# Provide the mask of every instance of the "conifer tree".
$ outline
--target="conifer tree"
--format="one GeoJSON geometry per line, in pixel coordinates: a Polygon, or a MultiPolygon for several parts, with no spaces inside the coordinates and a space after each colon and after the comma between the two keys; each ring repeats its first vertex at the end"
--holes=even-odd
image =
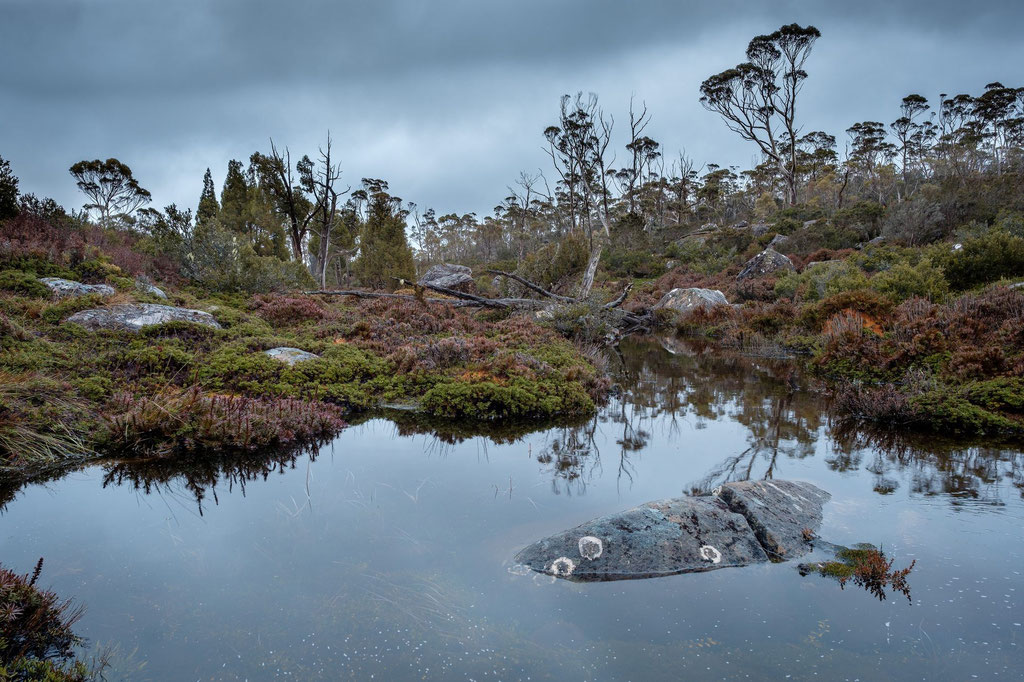
{"type": "Polygon", "coordinates": [[[208,227],[212,221],[216,219],[219,213],[220,209],[210,169],[207,167],[203,181],[203,188],[196,213],[196,224],[200,227],[208,227]]]}
{"type": "Polygon", "coordinates": [[[396,289],[398,284],[398,278],[411,280],[416,276],[412,251],[405,234],[406,211],[401,208],[401,199],[390,195],[387,184],[384,180],[363,179],[364,190],[353,195],[358,198],[360,194],[368,201],[366,221],[362,227],[359,247],[360,253],[354,265],[355,275],[364,286],[383,289],[396,289]]]}
{"type": "Polygon", "coordinates": [[[222,226],[237,235],[248,234],[246,216],[248,205],[249,186],[243,171],[242,163],[236,160],[230,160],[221,194],[219,219],[222,226]]]}
{"type": "Polygon", "coordinates": [[[13,172],[8,161],[0,157],[0,220],[12,217],[18,214],[19,210],[18,201],[19,198],[18,179],[13,172]]]}

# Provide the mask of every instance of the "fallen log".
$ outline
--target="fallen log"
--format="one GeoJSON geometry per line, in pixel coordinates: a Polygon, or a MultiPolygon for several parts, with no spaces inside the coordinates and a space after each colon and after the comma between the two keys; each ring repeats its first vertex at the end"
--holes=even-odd
{"type": "Polygon", "coordinates": [[[543,288],[516,274],[498,270],[494,270],[488,269],[486,273],[502,276],[517,282],[531,290],[544,296],[556,300],[564,302],[576,302],[577,299],[557,294],[543,288]]]}

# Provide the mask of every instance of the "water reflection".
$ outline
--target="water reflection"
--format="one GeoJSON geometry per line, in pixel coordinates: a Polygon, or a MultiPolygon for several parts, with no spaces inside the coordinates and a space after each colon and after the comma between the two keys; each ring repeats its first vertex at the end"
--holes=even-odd
{"type": "MultiPolygon", "coordinates": [[[[614,397],[594,417],[567,422],[507,422],[480,424],[431,418],[414,412],[393,410],[353,420],[353,425],[382,416],[393,422],[396,437],[425,436],[424,453],[443,457],[457,445],[473,439],[486,454],[487,445],[525,444],[530,455],[540,464],[553,494],[582,495],[591,481],[604,474],[604,461],[614,462],[616,484],[630,486],[638,475],[637,461],[650,446],[685,441],[686,429],[705,430],[711,422],[726,422],[743,427],[746,449],[722,453],[721,459],[685,488],[693,494],[706,492],[728,481],[774,478],[782,461],[811,457],[820,452],[829,468],[839,473],[863,470],[870,472],[873,491],[886,496],[898,490],[904,477],[913,495],[947,497],[954,506],[969,504],[1001,505],[1009,492],[1024,496],[1024,453],[1011,444],[960,441],[867,428],[862,425],[830,419],[826,402],[791,359],[750,357],[723,351],[710,345],[676,339],[629,338],[610,352],[610,367],[619,385],[614,397]]],[[[216,506],[220,491],[245,493],[246,485],[314,462],[323,444],[298,450],[271,451],[245,456],[135,460],[104,463],[103,487],[128,485],[145,494],[158,493],[191,500],[201,516],[211,501],[216,506]]],[[[26,481],[0,481],[0,510],[4,509],[25,485],[58,479],[68,471],[50,471],[26,481]]]]}

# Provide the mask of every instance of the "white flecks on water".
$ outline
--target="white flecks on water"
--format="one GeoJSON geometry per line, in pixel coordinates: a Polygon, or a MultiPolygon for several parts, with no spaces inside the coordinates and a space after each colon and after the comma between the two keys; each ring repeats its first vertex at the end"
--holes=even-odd
{"type": "Polygon", "coordinates": [[[709,561],[714,564],[720,563],[722,557],[721,552],[714,547],[709,545],[704,545],[700,547],[699,553],[702,559],[706,561],[709,561]]]}
{"type": "Polygon", "coordinates": [[[594,560],[601,556],[603,552],[603,543],[601,539],[594,536],[582,536],[578,542],[579,554],[585,559],[590,560],[594,560]]]}

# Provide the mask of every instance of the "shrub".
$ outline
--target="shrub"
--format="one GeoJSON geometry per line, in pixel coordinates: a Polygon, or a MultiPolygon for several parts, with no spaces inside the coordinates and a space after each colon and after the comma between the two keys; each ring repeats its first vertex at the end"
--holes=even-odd
{"type": "Polygon", "coordinates": [[[5,270],[0,272],[0,289],[24,296],[39,298],[50,298],[51,293],[50,289],[32,274],[19,270],[5,270]]]}
{"type": "Polygon", "coordinates": [[[1006,278],[1014,278],[1024,276],[1024,238],[1015,236],[1004,230],[994,229],[978,237],[964,241],[960,249],[950,248],[948,244],[937,245],[932,251],[932,259],[936,266],[941,267],[951,287],[958,290],[965,290],[979,285],[997,281],[1006,278]]]}
{"type": "Polygon", "coordinates": [[[870,282],[870,287],[897,302],[914,297],[924,298],[934,302],[942,301],[946,297],[949,287],[941,269],[932,264],[931,259],[925,258],[913,266],[903,262],[897,263],[889,269],[874,276],[870,282]]]}
{"type": "Polygon", "coordinates": [[[922,198],[899,203],[889,208],[883,222],[882,233],[884,237],[912,245],[928,244],[945,236],[942,227],[943,215],[939,205],[922,198]]]}
{"type": "Polygon", "coordinates": [[[61,600],[54,592],[36,587],[43,565],[41,558],[31,574],[20,575],[0,566],[0,680],[45,680],[56,682],[88,679],[92,674],[83,663],[74,661],[74,649],[84,643],[83,639],[73,633],[73,627],[83,614],[83,608],[74,606],[70,600],[61,600]]]}
{"type": "Polygon", "coordinates": [[[586,414],[594,409],[593,402],[580,386],[562,381],[527,381],[520,378],[498,381],[483,374],[478,381],[443,382],[430,389],[423,397],[423,407],[428,414],[448,418],[507,419],[586,414]]]}
{"type": "Polygon", "coordinates": [[[663,260],[646,249],[635,250],[623,248],[610,248],[603,251],[601,260],[604,267],[613,277],[628,278],[649,278],[663,274],[665,269],[663,260]]]}
{"type": "Polygon", "coordinates": [[[852,263],[845,261],[828,261],[815,264],[805,269],[802,273],[785,272],[776,279],[775,292],[778,297],[794,299],[799,298],[814,301],[843,292],[867,289],[869,284],[867,276],[852,263]]]}
{"type": "Polygon", "coordinates": [[[255,314],[276,327],[288,326],[312,320],[324,320],[332,316],[327,308],[319,300],[309,297],[293,297],[277,295],[273,296],[258,296],[253,299],[251,307],[255,314]]]}
{"type": "Polygon", "coordinates": [[[552,287],[570,278],[575,278],[586,266],[589,256],[589,250],[584,237],[576,235],[570,235],[559,241],[543,246],[535,252],[526,256],[517,273],[529,280],[545,286],[552,287]]]}
{"type": "Polygon", "coordinates": [[[127,455],[161,455],[217,449],[249,451],[264,447],[301,444],[334,435],[345,427],[342,412],[335,406],[290,399],[257,399],[238,396],[208,395],[196,387],[185,391],[168,390],[151,396],[123,394],[115,398],[104,417],[107,428],[106,446],[113,451],[127,455]]]}

